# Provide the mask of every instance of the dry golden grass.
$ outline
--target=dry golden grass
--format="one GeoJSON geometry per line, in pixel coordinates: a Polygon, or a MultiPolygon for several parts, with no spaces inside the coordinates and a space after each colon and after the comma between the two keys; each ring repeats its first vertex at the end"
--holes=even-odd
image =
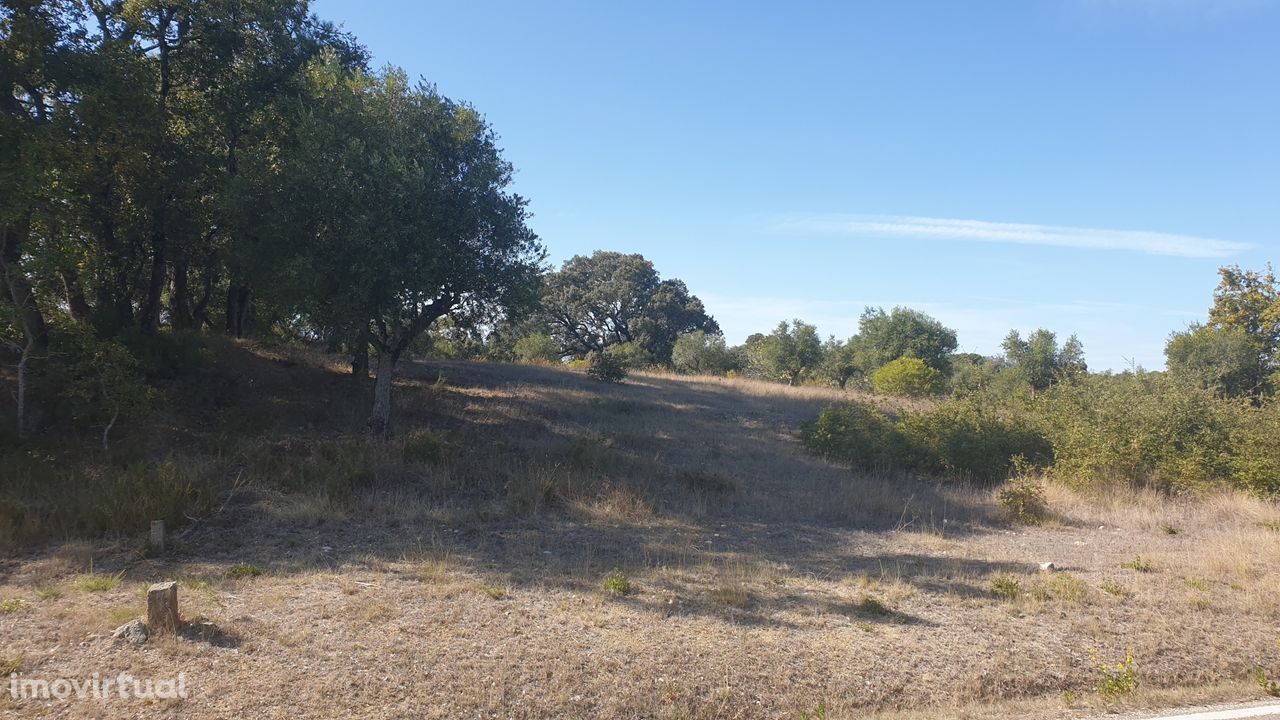
{"type": "MultiPolygon", "coordinates": [[[[0,598],[22,601],[23,611],[0,615],[1,661],[21,656],[23,672],[35,677],[83,676],[94,671],[186,676],[193,696],[176,705],[10,704],[22,716],[245,717],[609,717],[714,718],[796,717],[822,708],[828,717],[1078,717],[1104,711],[1248,696],[1254,664],[1280,671],[1280,533],[1269,527],[1280,519],[1276,504],[1225,494],[1193,502],[1128,490],[1090,496],[1051,485],[1046,492],[1056,522],[1034,529],[1003,523],[988,488],[940,487],[908,477],[859,477],[805,453],[795,431],[841,392],[725,379],[639,373],[622,386],[603,385],[559,368],[437,362],[407,368],[396,409],[403,436],[385,447],[350,443],[339,456],[306,470],[328,483],[359,473],[348,499],[312,489],[253,484],[234,496],[221,514],[203,520],[169,557],[145,557],[131,544],[56,544],[8,562],[0,579],[0,598]],[[204,633],[128,647],[107,637],[114,624],[143,611],[146,582],[179,577],[184,616],[212,623],[204,633]],[[1132,651],[1141,682],[1134,696],[1102,699],[1093,652],[1111,660],[1132,651]],[[121,580],[92,593],[76,586],[92,560],[95,573],[121,580]],[[1015,582],[1020,592],[1010,600],[991,591],[998,576],[1015,582]],[[1149,574],[1122,567],[1137,555],[1153,562],[1149,574]],[[427,426],[441,434],[444,445],[414,435],[427,426]],[[624,593],[605,584],[616,571],[629,585],[624,593]],[[236,566],[258,567],[260,574],[235,576],[236,566]],[[1062,571],[1042,574],[1045,560],[1062,571]]],[[[287,440],[267,430],[259,440],[282,448],[287,440]]]]}

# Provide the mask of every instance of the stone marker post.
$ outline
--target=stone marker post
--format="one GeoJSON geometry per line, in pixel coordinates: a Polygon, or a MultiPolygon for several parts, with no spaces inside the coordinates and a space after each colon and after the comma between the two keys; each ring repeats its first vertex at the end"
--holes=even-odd
{"type": "Polygon", "coordinates": [[[147,625],[150,633],[157,634],[176,631],[179,626],[179,618],[177,594],[177,583],[172,581],[153,584],[149,589],[147,596],[147,625]]]}

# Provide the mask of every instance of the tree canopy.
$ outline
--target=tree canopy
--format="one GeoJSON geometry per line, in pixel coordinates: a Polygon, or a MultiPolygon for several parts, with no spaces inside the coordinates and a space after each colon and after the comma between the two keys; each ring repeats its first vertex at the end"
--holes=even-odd
{"type": "Polygon", "coordinates": [[[678,279],[661,280],[653,264],[641,255],[598,251],[589,256],[576,256],[565,262],[561,269],[547,276],[542,295],[542,311],[553,337],[559,342],[564,355],[578,357],[604,352],[608,347],[634,342],[645,351],[651,363],[670,364],[673,347],[681,334],[699,330],[714,335],[720,334],[719,325],[706,312],[702,302],[678,279]]]}

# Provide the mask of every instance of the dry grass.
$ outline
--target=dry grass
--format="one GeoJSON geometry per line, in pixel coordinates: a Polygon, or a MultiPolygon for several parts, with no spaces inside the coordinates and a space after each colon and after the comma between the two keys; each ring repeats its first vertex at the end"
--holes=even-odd
{"type": "MultiPolygon", "coordinates": [[[[0,615],[1,662],[17,657],[31,677],[79,677],[90,672],[185,673],[193,696],[176,706],[131,704],[115,713],[139,717],[798,717],[822,707],[828,717],[1076,717],[1105,709],[1092,654],[1114,659],[1131,650],[1142,682],[1134,695],[1110,702],[1122,708],[1247,696],[1255,663],[1280,672],[1280,535],[1276,505],[1229,494],[1194,502],[1131,491],[1089,496],[1051,485],[1045,492],[1054,521],[1032,528],[1004,524],[987,488],[942,488],[907,477],[858,477],[803,452],[795,429],[841,393],[832,390],[641,373],[614,387],[560,369],[463,363],[407,367],[396,413],[405,435],[388,449],[349,443],[342,456],[307,466],[333,488],[360,472],[346,499],[308,488],[251,483],[218,515],[203,520],[170,557],[144,557],[130,544],[55,544],[8,562],[0,579],[0,596],[22,610],[0,615]],[[143,611],[142,587],[161,578],[180,578],[184,617],[209,623],[202,632],[133,648],[108,638],[114,624],[143,611]],[[90,565],[117,584],[88,593],[75,587],[90,565]],[[1121,566],[1138,555],[1151,561],[1153,572],[1138,573],[1121,566]],[[1019,590],[1005,599],[991,592],[998,577],[1019,590]]],[[[28,703],[8,709],[26,716],[106,716],[102,706],[28,703]]],[[[266,433],[259,438],[279,452],[317,452],[309,440],[266,433]]]]}

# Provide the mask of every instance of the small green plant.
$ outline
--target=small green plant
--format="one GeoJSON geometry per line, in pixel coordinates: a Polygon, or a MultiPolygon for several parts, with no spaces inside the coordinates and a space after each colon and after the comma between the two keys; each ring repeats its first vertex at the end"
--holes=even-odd
{"type": "Polygon", "coordinates": [[[1073,707],[1075,703],[1076,698],[1074,690],[1067,689],[1069,690],[1064,691],[1063,697],[1064,703],[1067,707],[1073,707]]]}
{"type": "Polygon", "coordinates": [[[492,599],[497,600],[501,600],[507,598],[510,593],[508,588],[504,586],[494,585],[483,585],[481,590],[492,599]]]}
{"type": "Polygon", "coordinates": [[[234,579],[238,579],[261,576],[264,572],[258,566],[246,563],[239,563],[230,568],[227,572],[227,576],[234,579]]]}
{"type": "Polygon", "coordinates": [[[50,600],[59,598],[64,594],[65,590],[60,586],[43,586],[36,589],[36,594],[39,599],[44,600],[50,600]]]}
{"type": "Polygon", "coordinates": [[[825,704],[820,702],[814,710],[812,714],[806,711],[801,711],[800,716],[802,720],[826,720],[827,716],[825,704]]]}
{"type": "Polygon", "coordinates": [[[1150,573],[1154,569],[1151,563],[1139,556],[1138,556],[1123,564],[1121,567],[1143,573],[1150,573]]]}
{"type": "Polygon", "coordinates": [[[1179,534],[1179,530],[1174,526],[1168,522],[1164,522],[1160,524],[1160,528],[1165,534],[1170,535],[1175,535],[1179,534]]]}
{"type": "Polygon", "coordinates": [[[1280,532],[1280,521],[1265,521],[1257,523],[1259,527],[1275,532],[1280,532]]]}
{"type": "Polygon", "coordinates": [[[1049,515],[1043,487],[1034,479],[1023,476],[1010,481],[997,495],[997,501],[1011,519],[1017,522],[1030,525],[1040,525],[1049,515]]]}
{"type": "Polygon", "coordinates": [[[620,383],[628,376],[628,369],[622,358],[612,353],[605,352],[603,353],[593,353],[589,358],[586,372],[589,377],[603,382],[620,383]]]}
{"type": "Polygon", "coordinates": [[[17,598],[11,598],[0,601],[0,614],[14,614],[25,609],[28,605],[24,600],[17,598]]]}
{"type": "Polygon", "coordinates": [[[1275,697],[1280,697],[1280,682],[1269,679],[1264,669],[1260,666],[1256,666],[1254,672],[1255,678],[1259,686],[1265,694],[1275,697]]]}
{"type": "Polygon", "coordinates": [[[606,576],[603,581],[603,586],[606,591],[612,594],[620,596],[630,594],[632,590],[631,582],[621,570],[615,569],[606,576]]]}
{"type": "Polygon", "coordinates": [[[112,590],[118,587],[123,576],[123,572],[113,575],[97,573],[91,570],[91,572],[78,576],[75,582],[77,588],[86,592],[102,592],[112,590]]]}
{"type": "Polygon", "coordinates": [[[1105,581],[1100,586],[1103,591],[1116,597],[1123,598],[1130,596],[1131,593],[1128,588],[1119,583],[1112,581],[1105,581]]]}
{"type": "Polygon", "coordinates": [[[1097,687],[1097,692],[1105,698],[1111,700],[1127,695],[1133,692],[1138,685],[1138,678],[1134,665],[1132,654],[1126,651],[1124,659],[1115,663],[1109,663],[1101,659],[1096,649],[1091,654],[1094,661],[1102,675],[1102,679],[1097,687]]]}
{"type": "Polygon", "coordinates": [[[870,623],[863,621],[856,623],[856,627],[861,631],[869,633],[873,632],[873,627],[870,623]]]}
{"type": "Polygon", "coordinates": [[[1065,573],[1055,573],[1035,586],[1033,590],[1033,596],[1040,601],[1057,600],[1078,604],[1082,603],[1086,600],[1087,587],[1084,581],[1074,575],[1065,573]]]}
{"type": "Polygon", "coordinates": [[[1187,586],[1192,589],[1204,592],[1208,592],[1210,589],[1209,583],[1205,580],[1198,578],[1191,577],[1186,579],[1187,586]]]}
{"type": "Polygon", "coordinates": [[[991,590],[994,595],[1003,599],[1011,601],[1019,597],[1022,591],[1021,584],[1017,579],[1007,575],[1000,575],[995,577],[991,581],[991,590]]]}

